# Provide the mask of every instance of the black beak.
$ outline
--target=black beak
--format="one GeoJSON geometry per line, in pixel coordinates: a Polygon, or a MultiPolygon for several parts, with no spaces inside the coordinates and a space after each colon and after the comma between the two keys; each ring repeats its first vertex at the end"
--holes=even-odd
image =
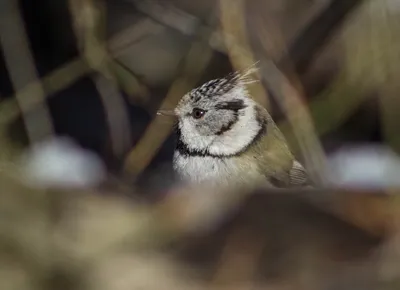
{"type": "Polygon", "coordinates": [[[157,115],[168,116],[172,117],[176,117],[176,115],[174,111],[172,110],[159,110],[158,112],[157,110],[157,115]]]}

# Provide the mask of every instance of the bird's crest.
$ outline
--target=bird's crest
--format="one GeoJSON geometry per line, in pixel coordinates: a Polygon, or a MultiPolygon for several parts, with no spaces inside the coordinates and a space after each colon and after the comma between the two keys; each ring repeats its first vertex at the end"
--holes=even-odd
{"type": "Polygon", "coordinates": [[[231,73],[224,77],[216,79],[211,80],[205,83],[199,87],[194,89],[190,92],[190,96],[193,101],[197,101],[203,97],[211,97],[224,95],[239,85],[245,85],[257,82],[258,80],[250,76],[259,70],[257,67],[258,61],[243,71],[236,71],[231,73]]]}

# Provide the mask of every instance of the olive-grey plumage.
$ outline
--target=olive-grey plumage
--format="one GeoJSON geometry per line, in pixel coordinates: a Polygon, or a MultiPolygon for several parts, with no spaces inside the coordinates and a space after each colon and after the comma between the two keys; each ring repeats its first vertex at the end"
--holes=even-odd
{"type": "Polygon", "coordinates": [[[271,184],[277,187],[288,187],[309,185],[309,181],[308,176],[304,168],[295,158],[291,152],[283,135],[272,119],[267,110],[257,104],[257,110],[262,121],[266,123],[266,131],[260,139],[250,146],[247,151],[242,157],[247,159],[252,158],[257,159],[257,164],[260,170],[271,184]]]}

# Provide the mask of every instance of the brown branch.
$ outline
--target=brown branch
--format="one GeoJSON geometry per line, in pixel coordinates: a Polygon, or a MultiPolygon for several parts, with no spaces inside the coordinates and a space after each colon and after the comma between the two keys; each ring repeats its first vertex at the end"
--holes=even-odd
{"type": "Polygon", "coordinates": [[[53,134],[53,128],[50,114],[45,102],[46,94],[42,83],[38,78],[33,57],[29,48],[29,44],[21,17],[18,8],[17,2],[10,0],[5,0],[0,2],[0,37],[5,59],[6,65],[10,75],[12,83],[16,92],[16,99],[23,116],[23,118],[29,139],[33,143],[49,136],[53,134]],[[21,92],[25,89],[26,95],[21,92]],[[29,86],[28,90],[25,88],[29,86]]]}
{"type": "MultiPolygon", "coordinates": [[[[160,108],[174,108],[182,97],[186,93],[195,86],[203,71],[206,67],[211,59],[212,51],[206,43],[209,34],[201,35],[201,39],[195,42],[192,46],[183,62],[184,69],[181,77],[176,80],[172,85],[160,108]]],[[[164,141],[169,135],[173,127],[174,120],[165,120],[165,117],[161,116],[157,116],[151,123],[141,139],[135,147],[129,154],[125,162],[125,170],[135,176],[142,172],[146,166],[150,163],[152,159],[164,141]]]]}

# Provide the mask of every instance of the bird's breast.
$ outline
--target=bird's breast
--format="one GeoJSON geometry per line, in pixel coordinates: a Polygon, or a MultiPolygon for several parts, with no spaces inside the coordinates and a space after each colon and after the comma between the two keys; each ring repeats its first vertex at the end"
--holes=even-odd
{"type": "Polygon", "coordinates": [[[260,175],[256,164],[242,164],[239,159],[234,157],[228,158],[218,158],[205,156],[184,156],[175,151],[174,158],[174,169],[184,181],[194,183],[207,182],[221,184],[232,184],[232,182],[244,183],[249,181],[254,178],[258,178],[262,175],[260,175]]]}

